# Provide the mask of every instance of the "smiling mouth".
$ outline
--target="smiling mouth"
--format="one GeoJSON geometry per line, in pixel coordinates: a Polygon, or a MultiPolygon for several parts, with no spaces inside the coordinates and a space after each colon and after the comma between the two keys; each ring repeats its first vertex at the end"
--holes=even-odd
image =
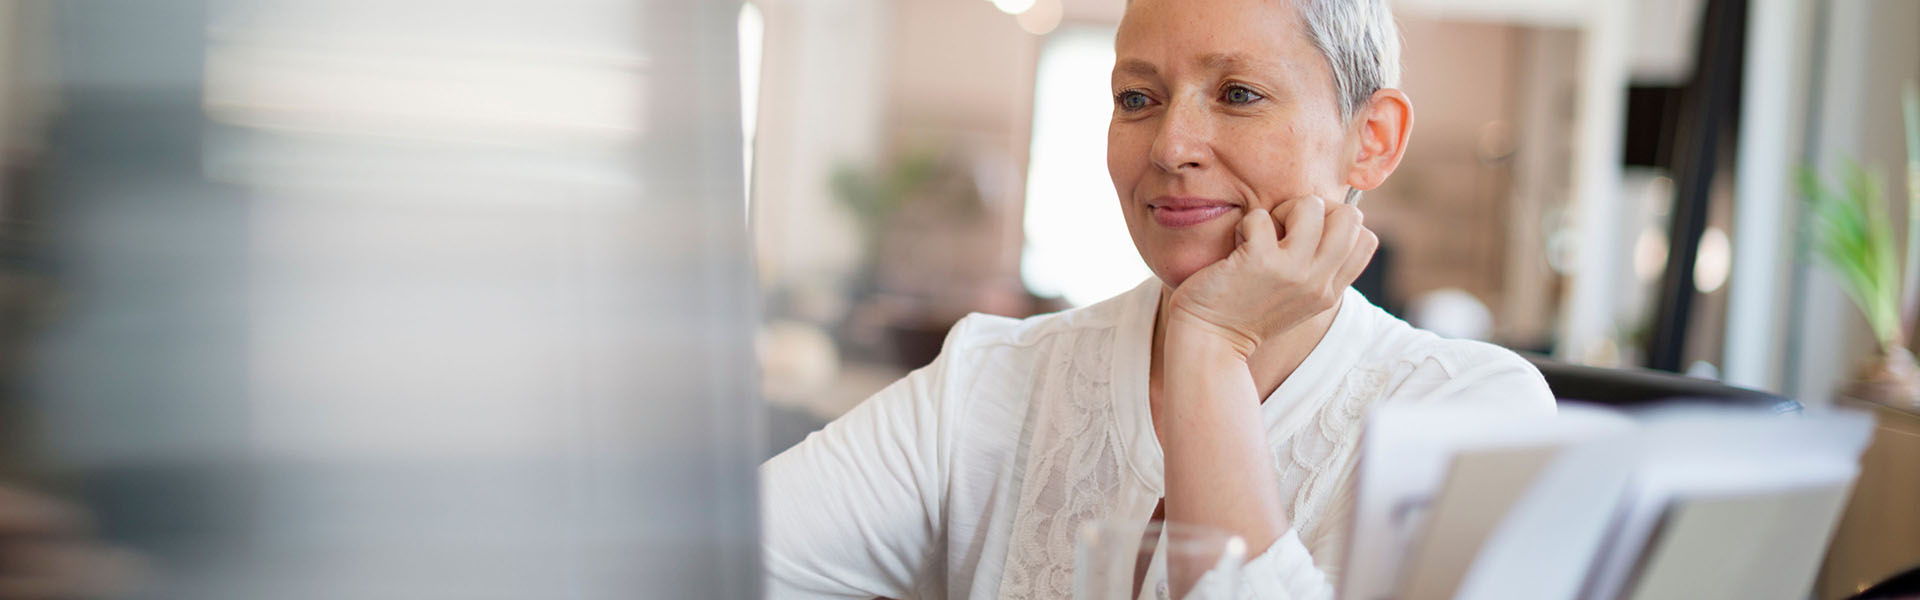
{"type": "Polygon", "coordinates": [[[1211,221],[1233,210],[1235,205],[1219,202],[1174,199],[1153,202],[1148,204],[1149,211],[1155,222],[1164,227],[1177,229],[1195,226],[1211,221]]]}

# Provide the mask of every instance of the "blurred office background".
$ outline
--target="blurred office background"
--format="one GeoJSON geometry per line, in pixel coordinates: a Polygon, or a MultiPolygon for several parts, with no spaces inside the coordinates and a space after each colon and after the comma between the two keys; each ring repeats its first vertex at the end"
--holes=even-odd
{"type": "MultiPolygon", "coordinates": [[[[1881,425],[1813,596],[1840,598],[1919,563],[1920,411],[1857,401],[1883,346],[1832,270],[1814,252],[1816,226],[1794,178],[1803,166],[1833,181],[1854,161],[1881,179],[1892,238],[1905,240],[1910,176],[1902,133],[1902,87],[1920,78],[1920,3],[1907,0],[1393,0],[1404,38],[1404,82],[1418,115],[1410,147],[1396,175],[1361,201],[1383,248],[1357,286],[1375,302],[1418,326],[1580,364],[1681,373],[1794,398],[1812,409],[1841,406],[1878,413],[1881,425]]],[[[1125,231],[1104,163],[1113,34],[1125,4],[1120,0],[749,0],[741,14],[744,104],[756,269],[766,301],[758,343],[774,453],[934,356],[946,328],[970,311],[1021,317],[1100,301],[1148,277],[1125,231]]]]}
{"type": "MultiPolygon", "coordinates": [[[[1899,128],[1901,85],[1920,77],[1920,4],[1901,0],[1634,0],[1399,0],[1394,3],[1405,38],[1405,85],[1418,113],[1412,144],[1397,174],[1362,201],[1384,251],[1363,283],[1375,302],[1420,325],[1580,363],[1670,370],[1784,394],[1824,406],[1876,349],[1865,321],[1805,247],[1803,209],[1792,175],[1804,163],[1830,170],[1846,157],[1878,170],[1904,223],[1905,155],[1899,128]]],[[[1103,164],[1111,38],[1124,4],[1119,0],[752,0],[740,17],[748,110],[753,232],[767,320],[760,337],[765,397],[776,406],[827,420],[930,357],[948,325],[971,310],[1019,317],[1094,302],[1130,287],[1148,274],[1129,244],[1103,164]]]]}

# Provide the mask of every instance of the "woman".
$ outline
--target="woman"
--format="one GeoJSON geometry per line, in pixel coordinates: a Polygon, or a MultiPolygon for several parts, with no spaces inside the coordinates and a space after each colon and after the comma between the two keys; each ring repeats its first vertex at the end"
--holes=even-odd
{"type": "Polygon", "coordinates": [[[1166,520],[1214,525],[1249,542],[1248,584],[1256,598],[1329,598],[1343,556],[1361,416],[1380,403],[1438,402],[1500,406],[1517,413],[1551,413],[1552,397],[1536,370],[1511,352],[1478,342],[1445,340],[1394,319],[1348,288],[1377,247],[1352,200],[1383,182],[1399,163],[1412,125],[1412,104],[1398,89],[1398,38],[1384,0],[1133,0],[1118,30],[1107,163],[1134,243],[1155,276],[1136,289],[1095,306],[1018,321],[975,315],[954,326],[938,359],[877,394],[822,431],[763,465],[766,558],[773,597],[1067,598],[1074,532],[1090,519],[1152,519],[1162,501],[1166,520]]]}

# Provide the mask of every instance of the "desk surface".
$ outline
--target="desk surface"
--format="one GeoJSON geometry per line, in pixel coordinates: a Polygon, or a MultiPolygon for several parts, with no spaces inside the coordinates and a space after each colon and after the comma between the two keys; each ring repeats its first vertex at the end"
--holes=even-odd
{"type": "Polygon", "coordinates": [[[1842,398],[1835,405],[1874,412],[1878,420],[1875,437],[1861,458],[1861,473],[1821,571],[1817,597],[1823,599],[1844,598],[1920,563],[1920,485],[1920,414],[1889,406],[1842,398]]]}

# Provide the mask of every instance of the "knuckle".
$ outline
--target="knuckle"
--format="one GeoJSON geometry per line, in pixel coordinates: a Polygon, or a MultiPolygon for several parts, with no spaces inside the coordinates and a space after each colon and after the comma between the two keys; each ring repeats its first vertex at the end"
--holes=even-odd
{"type": "Polygon", "coordinates": [[[1331,218],[1336,220],[1340,223],[1342,227],[1351,230],[1356,230],[1360,229],[1362,220],[1356,210],[1344,205],[1337,205],[1336,211],[1331,218]]]}

